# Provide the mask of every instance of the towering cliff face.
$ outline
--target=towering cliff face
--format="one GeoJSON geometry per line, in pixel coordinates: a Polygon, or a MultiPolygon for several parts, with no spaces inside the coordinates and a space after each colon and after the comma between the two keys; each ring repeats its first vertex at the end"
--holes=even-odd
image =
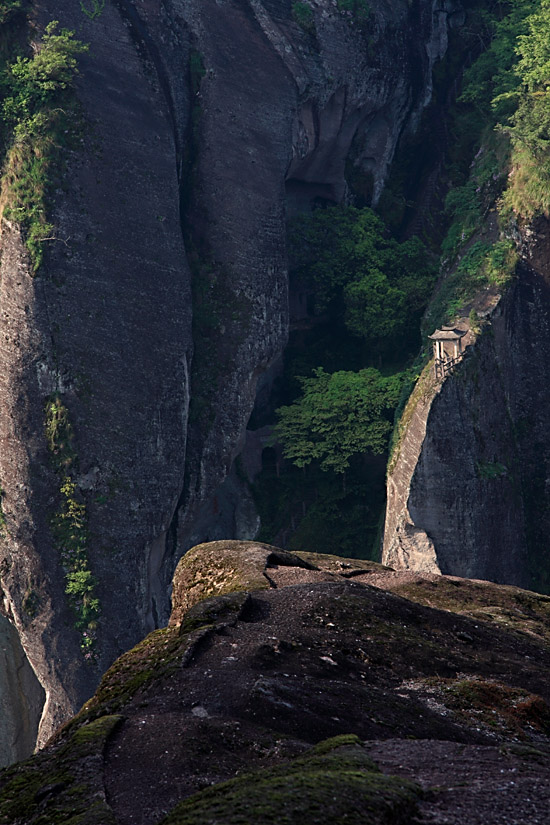
{"type": "Polygon", "coordinates": [[[315,2],[306,31],[293,21],[291,2],[278,0],[112,0],[96,4],[97,16],[71,0],[43,0],[32,4],[33,38],[54,18],[91,46],[82,58],[77,90],[84,126],[81,148],[67,153],[63,188],[57,191],[51,212],[57,240],[45,242],[45,262],[33,279],[19,227],[4,220],[1,239],[0,304],[2,308],[2,345],[0,349],[0,480],[6,528],[3,532],[0,568],[5,609],[46,696],[39,738],[41,742],[92,692],[100,672],[122,651],[168,617],[170,580],[175,565],[239,451],[259,376],[282,350],[287,336],[286,208],[307,207],[316,197],[339,202],[347,193],[346,173],[360,179],[377,198],[401,132],[413,127],[430,96],[432,64],[445,52],[448,24],[461,18],[447,2],[371,2],[369,21],[360,24],[328,0],[315,2]],[[87,557],[101,607],[96,642],[90,654],[67,601],[65,573],[51,525],[62,504],[60,472],[52,467],[45,438],[46,405],[56,402],[71,425],[77,499],[86,507],[87,557]]]}
{"type": "Polygon", "coordinates": [[[542,219],[524,233],[525,243],[515,282],[491,314],[477,341],[468,348],[464,362],[441,386],[432,385],[411,414],[396,462],[388,480],[388,502],[383,559],[386,564],[418,570],[429,570],[508,583],[548,592],[549,583],[546,538],[549,528],[548,491],[549,433],[550,421],[547,398],[550,375],[550,345],[548,335],[550,308],[548,255],[550,234],[548,221],[542,219]]]}
{"type": "Polygon", "coordinates": [[[16,630],[10,622],[0,616],[0,740],[2,744],[0,756],[0,768],[25,757],[34,749],[40,718],[40,713],[44,700],[44,692],[29,664],[16,630]]]}
{"type": "Polygon", "coordinates": [[[191,305],[188,269],[181,235],[175,141],[168,106],[157,79],[142,59],[117,8],[106,4],[100,19],[89,21],[74,3],[41,3],[35,14],[38,28],[54,17],[92,43],[83,61],[78,93],[87,127],[81,151],[68,153],[64,178],[66,190],[58,193],[52,218],[59,240],[48,244],[45,264],[33,279],[17,227],[3,222],[0,289],[3,327],[0,376],[2,396],[0,470],[6,526],[2,540],[2,586],[7,615],[17,628],[29,661],[46,692],[40,739],[44,739],[84,699],[106,663],[154,624],[155,594],[159,559],[158,540],[168,526],[180,492],[185,450],[191,350],[191,305]],[[97,662],[83,656],[81,635],[74,630],[75,618],[67,605],[65,574],[50,526],[61,505],[59,474],[52,469],[45,438],[46,402],[58,392],[71,420],[79,474],[77,481],[87,508],[88,558],[101,606],[97,662]]]}

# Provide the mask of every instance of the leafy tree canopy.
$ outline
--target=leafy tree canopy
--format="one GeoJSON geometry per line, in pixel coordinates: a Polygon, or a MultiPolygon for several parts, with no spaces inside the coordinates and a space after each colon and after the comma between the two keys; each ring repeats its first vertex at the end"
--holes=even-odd
{"type": "Polygon", "coordinates": [[[515,0],[515,2],[499,3],[497,9],[490,13],[487,27],[490,44],[464,74],[464,90],[461,96],[463,102],[473,103],[483,115],[488,123],[493,125],[496,119],[506,118],[512,114],[515,108],[514,100],[518,89],[518,80],[515,68],[517,62],[516,47],[518,39],[528,31],[528,16],[538,7],[538,0],[515,0]]]}
{"type": "Polygon", "coordinates": [[[57,31],[58,21],[53,21],[47,26],[38,51],[30,58],[19,56],[15,62],[9,66],[3,78],[3,84],[8,94],[3,104],[3,116],[6,121],[17,124],[27,120],[52,100],[55,95],[71,86],[77,71],[77,56],[87,50],[88,46],[73,38],[75,33],[65,29],[57,31]]]}
{"type": "MultiPolygon", "coordinates": [[[[493,107],[500,116],[501,124],[500,129],[509,136],[511,143],[511,167],[507,190],[503,197],[504,206],[516,213],[529,218],[537,214],[550,212],[550,0],[520,0],[500,25],[501,34],[506,32],[505,44],[501,35],[501,55],[495,78],[506,78],[506,83],[493,81],[491,88],[494,94],[493,107]],[[506,61],[506,71],[502,68],[506,61]]],[[[500,39],[496,37],[492,49],[493,53],[500,39]]],[[[479,59],[473,69],[479,65],[479,59]]]]}
{"type": "Polygon", "coordinates": [[[33,57],[19,57],[6,65],[0,76],[0,97],[3,101],[0,107],[0,140],[6,154],[1,184],[4,217],[16,222],[21,226],[34,271],[38,270],[43,258],[43,242],[52,236],[54,228],[48,219],[47,196],[54,186],[61,165],[63,150],[74,139],[79,128],[76,102],[71,89],[77,71],[77,56],[88,50],[88,46],[74,38],[74,32],[58,27],[57,21],[52,21],[46,28],[41,42],[35,44],[33,57]]]}
{"type": "Polygon", "coordinates": [[[338,206],[314,211],[296,218],[290,230],[290,254],[294,276],[315,286],[316,312],[330,311],[334,315],[343,319],[348,331],[372,345],[379,346],[402,333],[407,324],[415,323],[427,300],[435,279],[435,270],[421,241],[416,237],[401,244],[388,237],[384,224],[371,209],[338,206]]]}
{"type": "Polygon", "coordinates": [[[384,377],[374,368],[363,369],[358,372],[340,371],[330,374],[318,367],[313,377],[300,379],[304,394],[290,406],[281,407],[277,412],[279,421],[275,429],[275,437],[282,443],[284,455],[299,467],[304,467],[314,460],[319,461],[321,469],[344,473],[348,467],[352,456],[368,452],[376,454],[384,453],[392,427],[390,416],[397,403],[401,389],[402,378],[400,374],[384,377]]]}
{"type": "Polygon", "coordinates": [[[0,0],[0,25],[5,23],[24,9],[24,0],[0,0]]]}

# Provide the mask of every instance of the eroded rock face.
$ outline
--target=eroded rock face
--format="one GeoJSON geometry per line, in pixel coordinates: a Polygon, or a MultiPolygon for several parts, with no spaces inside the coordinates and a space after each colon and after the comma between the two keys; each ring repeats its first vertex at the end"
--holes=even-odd
{"type": "Polygon", "coordinates": [[[0,469],[6,527],[2,540],[2,584],[8,616],[18,629],[29,660],[47,694],[39,741],[43,741],[90,693],[99,675],[112,659],[154,626],[155,590],[162,578],[163,545],[159,552],[155,542],[166,531],[179,496],[184,465],[191,351],[189,274],[181,235],[175,141],[167,105],[158,83],[146,67],[117,8],[107,3],[100,19],[91,22],[74,3],[41,3],[36,15],[39,26],[54,18],[90,43],[90,52],[83,57],[78,92],[87,128],[81,150],[67,153],[66,191],[58,193],[53,219],[59,240],[48,245],[45,265],[33,279],[17,230],[3,226],[0,290],[3,326],[0,374],[2,400],[0,469]],[[60,475],[52,469],[45,438],[46,401],[58,392],[72,424],[81,491],[87,510],[89,568],[97,579],[101,609],[96,662],[85,658],[66,599],[64,570],[51,534],[51,521],[61,506],[60,475]]]}
{"type": "MultiPolygon", "coordinates": [[[[349,191],[346,176],[360,180],[376,201],[401,133],[414,125],[431,94],[431,66],[446,51],[448,19],[453,9],[426,2],[412,8],[406,3],[372,3],[370,20],[362,27],[325,0],[314,7],[314,33],[303,30],[293,21],[290,2],[173,3],[192,35],[193,47],[202,58],[204,74],[195,103],[198,151],[186,227],[203,266],[210,267],[210,292],[200,294],[198,301],[208,301],[217,291],[224,301],[215,310],[216,334],[195,339],[197,380],[194,385],[195,401],[201,401],[201,419],[190,429],[187,481],[177,521],[177,542],[184,550],[199,539],[193,525],[205,521],[199,505],[206,503],[211,524],[206,537],[215,538],[216,491],[243,445],[245,427],[253,405],[258,376],[280,353],[286,340],[288,325],[285,220],[289,212],[310,208],[317,200],[340,203],[349,191]]],[[[212,323],[212,318],[203,320],[198,312],[197,325],[212,323]]],[[[226,510],[219,516],[227,524],[226,510]]]]}
{"type": "Polygon", "coordinates": [[[180,561],[174,575],[172,597],[172,610],[170,618],[170,625],[180,625],[183,617],[192,606],[210,596],[251,589],[255,590],[270,588],[269,567],[280,566],[314,569],[311,564],[297,555],[259,542],[229,540],[205,543],[197,546],[188,551],[180,561]]]}
{"type": "Polygon", "coordinates": [[[34,748],[44,701],[44,692],[29,664],[16,630],[10,622],[0,616],[0,767],[3,767],[28,756],[34,748]]]}
{"type": "Polygon", "coordinates": [[[111,0],[95,18],[72,0],[32,2],[32,23],[39,31],[54,18],[91,46],[82,58],[77,90],[85,126],[81,148],[67,152],[63,186],[55,193],[52,216],[58,240],[47,242],[44,265],[33,280],[16,226],[3,225],[0,294],[3,321],[0,354],[0,481],[8,530],[2,539],[1,572],[6,616],[16,626],[29,661],[46,693],[40,743],[90,695],[103,668],[148,631],[169,619],[168,587],[176,563],[202,520],[201,506],[210,501],[238,453],[254,400],[257,378],[282,351],[288,327],[285,219],[287,205],[305,207],[318,197],[338,202],[346,195],[346,165],[361,178],[376,200],[401,131],[412,127],[431,93],[431,66],[445,51],[448,22],[454,7],[427,0],[415,4],[372,2],[369,22],[362,28],[327,0],[314,5],[315,35],[293,22],[290,2],[269,0],[111,0]],[[101,609],[94,655],[86,659],[65,594],[65,575],[50,527],[60,504],[60,478],[50,464],[44,434],[45,404],[57,392],[71,421],[78,464],[77,486],[86,506],[89,569],[96,578],[101,609]],[[195,335],[191,335],[191,268],[194,280],[195,335]],[[194,400],[191,427],[187,416],[192,384],[194,400]]]}
{"type": "Polygon", "coordinates": [[[383,559],[386,564],[419,571],[430,569],[449,574],[515,584],[547,593],[550,582],[545,543],[549,525],[547,488],[550,452],[547,390],[550,377],[550,347],[548,335],[550,316],[550,293],[548,285],[548,223],[541,219],[526,244],[515,283],[499,303],[478,341],[470,348],[462,365],[411,419],[396,465],[388,480],[388,504],[383,559]]]}

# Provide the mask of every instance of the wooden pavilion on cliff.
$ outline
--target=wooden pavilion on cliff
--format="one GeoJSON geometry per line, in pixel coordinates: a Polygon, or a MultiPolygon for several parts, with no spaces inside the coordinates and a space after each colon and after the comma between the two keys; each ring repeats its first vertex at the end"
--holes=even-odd
{"type": "Polygon", "coordinates": [[[466,332],[457,328],[449,326],[443,326],[439,329],[436,329],[434,333],[428,337],[434,342],[434,361],[435,375],[438,380],[442,379],[449,373],[462,357],[463,353],[462,348],[462,339],[466,332]]]}

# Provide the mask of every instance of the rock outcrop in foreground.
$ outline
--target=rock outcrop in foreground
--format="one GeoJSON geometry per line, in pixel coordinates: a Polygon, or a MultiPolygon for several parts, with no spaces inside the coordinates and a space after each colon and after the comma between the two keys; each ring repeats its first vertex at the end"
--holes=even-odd
{"type": "Polygon", "coordinates": [[[176,575],[171,626],[156,631],[112,665],[96,694],[40,753],[0,774],[0,823],[18,825],[49,822],[94,825],[224,823],[384,823],[441,822],[468,825],[499,823],[533,825],[546,822],[550,795],[550,692],[547,676],[550,665],[550,599],[518,588],[447,577],[397,573],[376,564],[312,554],[293,554],[252,542],[218,542],[193,549],[181,562],[176,575]]]}

